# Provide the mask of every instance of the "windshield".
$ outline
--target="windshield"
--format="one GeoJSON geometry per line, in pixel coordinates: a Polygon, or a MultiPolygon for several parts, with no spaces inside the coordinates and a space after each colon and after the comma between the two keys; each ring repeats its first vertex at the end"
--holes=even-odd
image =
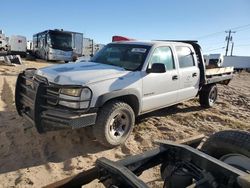
{"type": "Polygon", "coordinates": [[[144,62],[151,47],[151,46],[144,45],[126,44],[109,44],[99,51],[91,60],[93,62],[117,66],[124,68],[124,69],[133,71],[140,70],[144,62]]]}
{"type": "Polygon", "coordinates": [[[62,33],[56,32],[58,33],[52,33],[51,31],[50,36],[50,44],[51,44],[53,48],[62,49],[72,49],[72,35],[69,33],[62,33]]]}

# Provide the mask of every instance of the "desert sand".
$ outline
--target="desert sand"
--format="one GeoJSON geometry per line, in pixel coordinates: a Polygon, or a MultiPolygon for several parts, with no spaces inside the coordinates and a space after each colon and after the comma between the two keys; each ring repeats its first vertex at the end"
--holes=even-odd
{"type": "MultiPolygon", "coordinates": [[[[209,135],[216,131],[228,129],[238,129],[250,131],[250,73],[244,72],[235,74],[233,79],[228,86],[218,85],[219,97],[215,106],[209,109],[205,109],[199,106],[198,99],[194,99],[174,106],[141,116],[136,121],[136,125],[134,131],[125,144],[113,149],[107,149],[91,138],[84,129],[76,130],[66,130],[55,132],[51,132],[44,134],[38,134],[35,128],[17,114],[15,109],[14,96],[16,78],[19,72],[28,67],[34,67],[38,68],[54,64],[41,61],[37,62],[25,61],[23,65],[13,67],[0,65],[0,90],[1,94],[0,103],[0,187],[41,187],[66,177],[71,176],[84,170],[91,168],[97,158],[104,156],[112,160],[118,160],[130,155],[137,154],[150,149],[155,146],[152,142],[156,139],[165,139],[174,141],[203,133],[209,135]]],[[[159,168],[155,168],[143,174],[142,178],[151,187],[158,187],[163,184],[159,179],[159,168]]],[[[98,186],[95,182],[88,187],[94,187],[98,186]]]]}

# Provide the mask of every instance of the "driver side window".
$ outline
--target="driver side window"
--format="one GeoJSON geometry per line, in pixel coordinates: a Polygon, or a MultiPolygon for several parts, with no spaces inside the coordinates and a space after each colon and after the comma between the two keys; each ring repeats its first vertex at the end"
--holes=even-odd
{"type": "Polygon", "coordinates": [[[159,47],[155,49],[151,57],[150,62],[151,67],[153,65],[151,64],[157,63],[161,63],[165,65],[166,69],[167,70],[171,70],[175,69],[175,63],[174,65],[173,55],[171,50],[170,47],[159,47]]]}

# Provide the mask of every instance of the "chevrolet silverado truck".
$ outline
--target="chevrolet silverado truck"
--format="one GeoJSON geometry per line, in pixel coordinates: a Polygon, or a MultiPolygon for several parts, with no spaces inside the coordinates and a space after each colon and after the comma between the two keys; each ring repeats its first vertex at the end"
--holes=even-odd
{"type": "Polygon", "coordinates": [[[201,49],[197,41],[168,41],[125,41],[113,42],[107,45],[101,50],[88,62],[82,62],[56,65],[39,69],[27,69],[18,75],[16,86],[15,95],[16,108],[20,116],[26,117],[37,129],[39,133],[66,128],[76,129],[84,127],[89,127],[98,141],[102,144],[108,147],[113,147],[124,143],[132,131],[135,123],[135,118],[140,115],[159,109],[167,107],[199,96],[200,104],[205,107],[212,107],[216,101],[218,91],[216,85],[217,83],[228,84],[233,75],[233,67],[229,67],[212,69],[206,69],[201,49]]]}

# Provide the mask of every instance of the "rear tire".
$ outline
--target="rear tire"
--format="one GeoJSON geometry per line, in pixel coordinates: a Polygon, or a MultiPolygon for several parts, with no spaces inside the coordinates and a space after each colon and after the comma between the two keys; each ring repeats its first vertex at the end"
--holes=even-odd
{"type": "Polygon", "coordinates": [[[213,106],[215,103],[217,99],[218,90],[216,85],[214,84],[209,84],[211,85],[207,85],[203,87],[199,94],[199,101],[201,106],[206,107],[208,108],[213,106]]]}
{"type": "Polygon", "coordinates": [[[117,146],[123,143],[124,143],[131,133],[133,129],[135,122],[135,115],[133,109],[126,103],[119,101],[115,100],[117,101],[111,101],[104,105],[98,114],[97,120],[95,125],[92,127],[93,133],[93,134],[97,140],[99,142],[103,145],[110,148],[117,146]]]}
{"type": "Polygon", "coordinates": [[[235,153],[243,155],[247,157],[250,157],[250,132],[234,130],[227,130],[225,131],[221,131],[216,133],[209,137],[209,138],[203,145],[201,149],[203,152],[216,158],[219,159],[223,156],[227,155],[228,154],[235,153]]]}

